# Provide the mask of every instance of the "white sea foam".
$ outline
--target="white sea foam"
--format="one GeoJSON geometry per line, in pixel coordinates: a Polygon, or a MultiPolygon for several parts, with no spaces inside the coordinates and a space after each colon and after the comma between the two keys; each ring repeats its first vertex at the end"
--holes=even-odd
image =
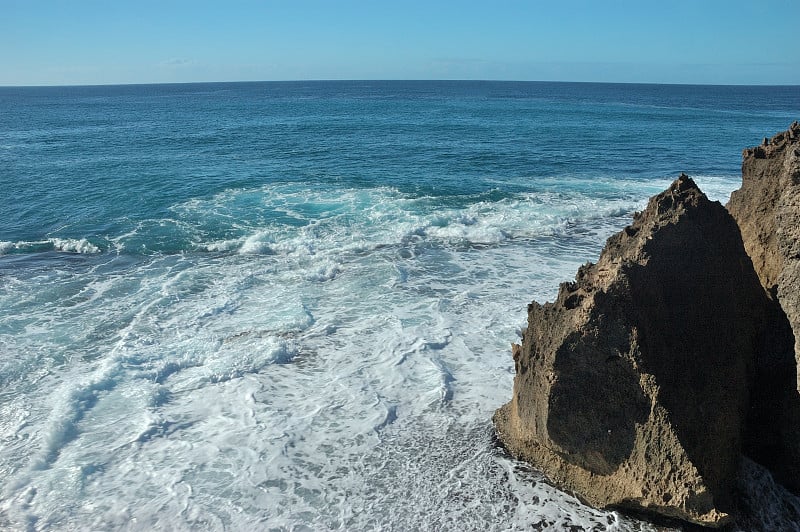
{"type": "Polygon", "coordinates": [[[52,238],[48,241],[52,243],[55,250],[59,251],[68,252],[90,254],[98,253],[101,251],[99,247],[93,244],[86,239],[70,239],[52,238]]]}
{"type": "Polygon", "coordinates": [[[74,239],[51,238],[41,241],[22,241],[14,242],[4,241],[0,242],[0,255],[6,254],[15,251],[25,252],[46,251],[52,250],[63,252],[83,254],[93,254],[100,253],[102,249],[85,239],[74,239]]]}
{"type": "Polygon", "coordinates": [[[225,252],[237,249],[240,247],[241,243],[239,240],[231,239],[229,240],[225,240],[217,241],[201,245],[201,249],[214,252],[225,252]]]}
{"type": "Polygon", "coordinates": [[[729,201],[731,193],[741,186],[741,178],[728,177],[724,176],[699,175],[697,176],[691,176],[711,201],[718,201],[724,205],[729,201]]]}
{"type": "MultiPolygon", "coordinates": [[[[300,225],[261,227],[226,219],[233,231],[242,233],[241,237],[198,242],[195,247],[206,251],[225,252],[235,251],[248,255],[272,255],[291,260],[297,268],[310,268],[309,277],[317,277],[314,261],[321,260],[342,264],[342,254],[363,253],[387,247],[404,248],[403,254],[415,254],[420,246],[487,246],[563,233],[577,224],[608,231],[620,224],[615,218],[625,215],[642,206],[641,195],[622,194],[606,199],[580,194],[569,195],[548,191],[520,194],[493,201],[470,202],[462,206],[438,205],[434,198],[409,196],[392,189],[296,191],[285,186],[274,186],[261,191],[266,210],[282,212],[300,225]]],[[[240,200],[239,195],[252,196],[254,191],[230,191],[206,201],[194,200],[174,209],[185,217],[192,218],[211,212],[233,210],[240,200]]]]}
{"type": "MultiPolygon", "coordinates": [[[[586,507],[503,454],[492,444],[490,416],[510,395],[514,369],[508,346],[524,327],[527,302],[552,298],[559,282],[571,278],[579,264],[595,258],[606,236],[629,221],[626,213],[641,207],[647,196],[621,194],[614,200],[540,192],[445,207],[389,189],[300,192],[273,187],[260,191],[234,191],[175,207],[175,212],[187,218],[235,204],[240,194],[256,194],[272,210],[283,204],[293,223],[264,226],[238,219],[226,238],[193,238],[199,253],[114,257],[79,274],[62,267],[7,275],[0,289],[0,326],[14,341],[0,342],[0,361],[19,360],[15,353],[28,353],[27,361],[0,366],[7,400],[0,411],[0,468],[7,479],[0,505],[0,528],[176,529],[513,530],[653,530],[648,525],[586,507]]],[[[143,233],[119,238],[122,246],[143,233]]]]}
{"type": "Polygon", "coordinates": [[[268,254],[273,252],[271,245],[275,245],[271,237],[269,232],[265,231],[258,231],[258,232],[245,238],[241,243],[239,249],[240,252],[246,254],[268,254]]]}
{"type": "Polygon", "coordinates": [[[325,260],[316,267],[316,269],[312,269],[306,277],[306,280],[323,282],[333,280],[341,271],[340,265],[330,260],[325,260]]]}

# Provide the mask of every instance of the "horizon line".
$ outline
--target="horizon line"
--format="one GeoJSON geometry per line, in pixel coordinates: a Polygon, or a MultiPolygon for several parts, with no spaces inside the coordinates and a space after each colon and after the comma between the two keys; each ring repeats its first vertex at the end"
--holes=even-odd
{"type": "Polygon", "coordinates": [[[667,82],[635,82],[555,80],[478,79],[386,79],[372,78],[356,79],[315,78],[311,79],[257,80],[193,81],[165,82],[95,83],[53,84],[0,84],[0,89],[9,88],[81,88],[104,87],[149,86],[166,85],[235,84],[280,83],[332,83],[397,82],[416,83],[432,82],[471,83],[550,83],[573,84],[622,85],[688,86],[707,87],[800,87],[800,84],[787,83],[783,84],[765,83],[689,83],[667,82]]]}

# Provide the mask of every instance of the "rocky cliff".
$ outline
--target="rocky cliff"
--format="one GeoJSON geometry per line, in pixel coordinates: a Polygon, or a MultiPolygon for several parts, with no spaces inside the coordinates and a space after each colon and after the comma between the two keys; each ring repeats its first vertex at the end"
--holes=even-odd
{"type": "Polygon", "coordinates": [[[791,323],[799,331],[800,266],[800,172],[798,166],[800,127],[793,123],[792,129],[745,153],[742,190],[732,196],[729,213],[721,204],[709,201],[690,178],[682,175],[668,190],[651,199],[645,211],[636,214],[632,225],[609,239],[597,263],[580,267],[575,282],[562,284],[555,303],[529,305],[528,325],[520,344],[512,348],[517,373],[510,402],[496,412],[494,420],[501,442],[515,455],[533,464],[559,485],[597,506],[616,506],[661,514],[708,526],[721,526],[738,510],[735,488],[743,453],[771,469],[776,478],[795,490],[800,489],[800,407],[791,323]]]}
{"type": "Polygon", "coordinates": [[[786,270],[796,270],[800,252],[800,224],[798,218],[800,214],[800,142],[800,123],[794,122],[786,132],[779,133],[771,139],[765,138],[761,145],[743,150],[742,187],[733,193],[727,207],[740,226],[745,248],[752,259],[756,271],[763,285],[773,296],[777,296],[780,276],[787,277],[786,270]]]}
{"type": "Polygon", "coordinates": [[[741,229],[745,249],[752,260],[757,274],[772,303],[766,341],[756,362],[754,380],[751,386],[753,398],[749,425],[745,438],[745,452],[757,461],[768,467],[777,479],[794,491],[800,491],[800,396],[797,392],[797,361],[800,356],[800,123],[794,122],[788,130],[763,141],[762,145],[743,150],[742,187],[732,194],[727,207],[741,229]]]}
{"type": "MultiPolygon", "coordinates": [[[[788,131],[780,133],[769,139],[765,138],[762,145],[743,150],[742,187],[733,193],[727,207],[740,226],[746,250],[752,258],[757,273],[764,287],[779,303],[789,320],[794,331],[800,331],[800,123],[794,122],[788,131]]],[[[796,357],[800,357],[800,334],[795,334],[797,341],[795,348],[796,357]]]]}

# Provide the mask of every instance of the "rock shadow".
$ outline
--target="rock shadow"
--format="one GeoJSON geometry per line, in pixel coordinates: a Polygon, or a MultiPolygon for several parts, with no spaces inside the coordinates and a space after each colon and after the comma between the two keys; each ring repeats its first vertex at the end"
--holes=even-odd
{"type": "Polygon", "coordinates": [[[770,300],[770,306],[763,344],[756,361],[750,391],[750,407],[747,417],[744,438],[744,454],[768,469],[778,481],[796,494],[800,493],[800,394],[797,390],[797,364],[794,352],[795,339],[787,316],[775,300],[770,300]]]}
{"type": "Polygon", "coordinates": [[[748,411],[750,377],[753,369],[758,338],[765,319],[764,292],[740,241],[739,232],[732,218],[717,204],[712,209],[696,210],[685,215],[694,223],[664,226],[644,250],[650,258],[646,266],[634,264],[626,269],[633,293],[630,318],[640,332],[640,348],[646,355],[641,359],[640,369],[656,378],[659,402],[665,407],[676,434],[689,458],[712,489],[719,509],[730,509],[733,503],[728,498],[730,484],[737,476],[742,438],[742,428],[748,411]],[[722,454],[718,448],[721,441],[730,447],[722,454]]]}
{"type": "Polygon", "coordinates": [[[636,424],[646,422],[650,411],[650,403],[640,387],[639,378],[630,361],[617,350],[595,345],[591,339],[587,342],[584,336],[576,332],[569,335],[556,354],[553,369],[557,379],[551,389],[549,399],[548,433],[551,440],[563,450],[561,454],[564,460],[599,475],[608,475],[614,472],[630,455],[634,447],[636,435],[636,424]]]}

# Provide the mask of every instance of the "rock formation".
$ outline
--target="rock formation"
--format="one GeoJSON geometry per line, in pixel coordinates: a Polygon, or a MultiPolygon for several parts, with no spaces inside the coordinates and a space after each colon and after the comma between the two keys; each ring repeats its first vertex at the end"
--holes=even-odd
{"type": "Polygon", "coordinates": [[[800,123],[794,122],[788,131],[780,133],[756,147],[743,150],[742,187],[733,193],[727,207],[740,227],[744,244],[763,286],[773,301],[766,341],[756,365],[750,426],[746,435],[745,450],[753,459],[769,468],[777,479],[794,491],[800,491],[800,396],[797,392],[797,362],[800,358],[800,123]]]}
{"type": "MultiPolygon", "coordinates": [[[[791,324],[794,331],[800,331],[800,123],[794,122],[788,131],[776,135],[771,139],[764,139],[763,145],[743,150],[742,187],[733,193],[727,207],[740,226],[745,247],[766,290],[779,301],[791,324]]],[[[795,349],[796,356],[800,359],[800,334],[795,334],[797,342],[795,349]]]]}
{"type": "Polygon", "coordinates": [[[528,325],[520,345],[511,347],[517,371],[511,401],[496,411],[494,419],[499,438],[511,453],[533,464],[558,485],[575,492],[592,505],[619,507],[660,514],[708,526],[723,526],[737,512],[736,485],[743,453],[765,466],[789,488],[800,492],[800,399],[794,350],[800,351],[800,127],[796,122],[791,129],[744,153],[742,189],[732,195],[728,211],[718,203],[709,201],[690,178],[682,174],[666,191],[652,198],[644,212],[635,214],[633,224],[609,239],[597,263],[580,267],[575,282],[562,284],[555,303],[529,305],[528,325]]]}
{"type": "MultiPolygon", "coordinates": [[[[800,259],[800,191],[800,123],[794,122],[788,131],[777,134],[771,139],[764,139],[763,145],[743,150],[742,187],[733,193],[727,207],[740,227],[745,247],[764,286],[773,296],[777,296],[781,276],[792,277],[786,270],[796,270],[800,259]]],[[[793,299],[794,307],[798,308],[797,301],[793,299]]]]}
{"type": "Polygon", "coordinates": [[[721,204],[710,202],[690,178],[682,175],[667,191],[651,199],[645,211],[636,215],[632,225],[610,238],[597,263],[581,267],[574,283],[562,283],[556,303],[529,305],[529,323],[521,345],[513,348],[517,373],[511,402],[496,412],[495,421],[501,440],[512,453],[533,463],[558,484],[576,492],[596,506],[616,505],[652,511],[702,524],[721,524],[731,510],[744,424],[749,404],[748,383],[768,303],[743,247],[737,225],[721,204]]]}

